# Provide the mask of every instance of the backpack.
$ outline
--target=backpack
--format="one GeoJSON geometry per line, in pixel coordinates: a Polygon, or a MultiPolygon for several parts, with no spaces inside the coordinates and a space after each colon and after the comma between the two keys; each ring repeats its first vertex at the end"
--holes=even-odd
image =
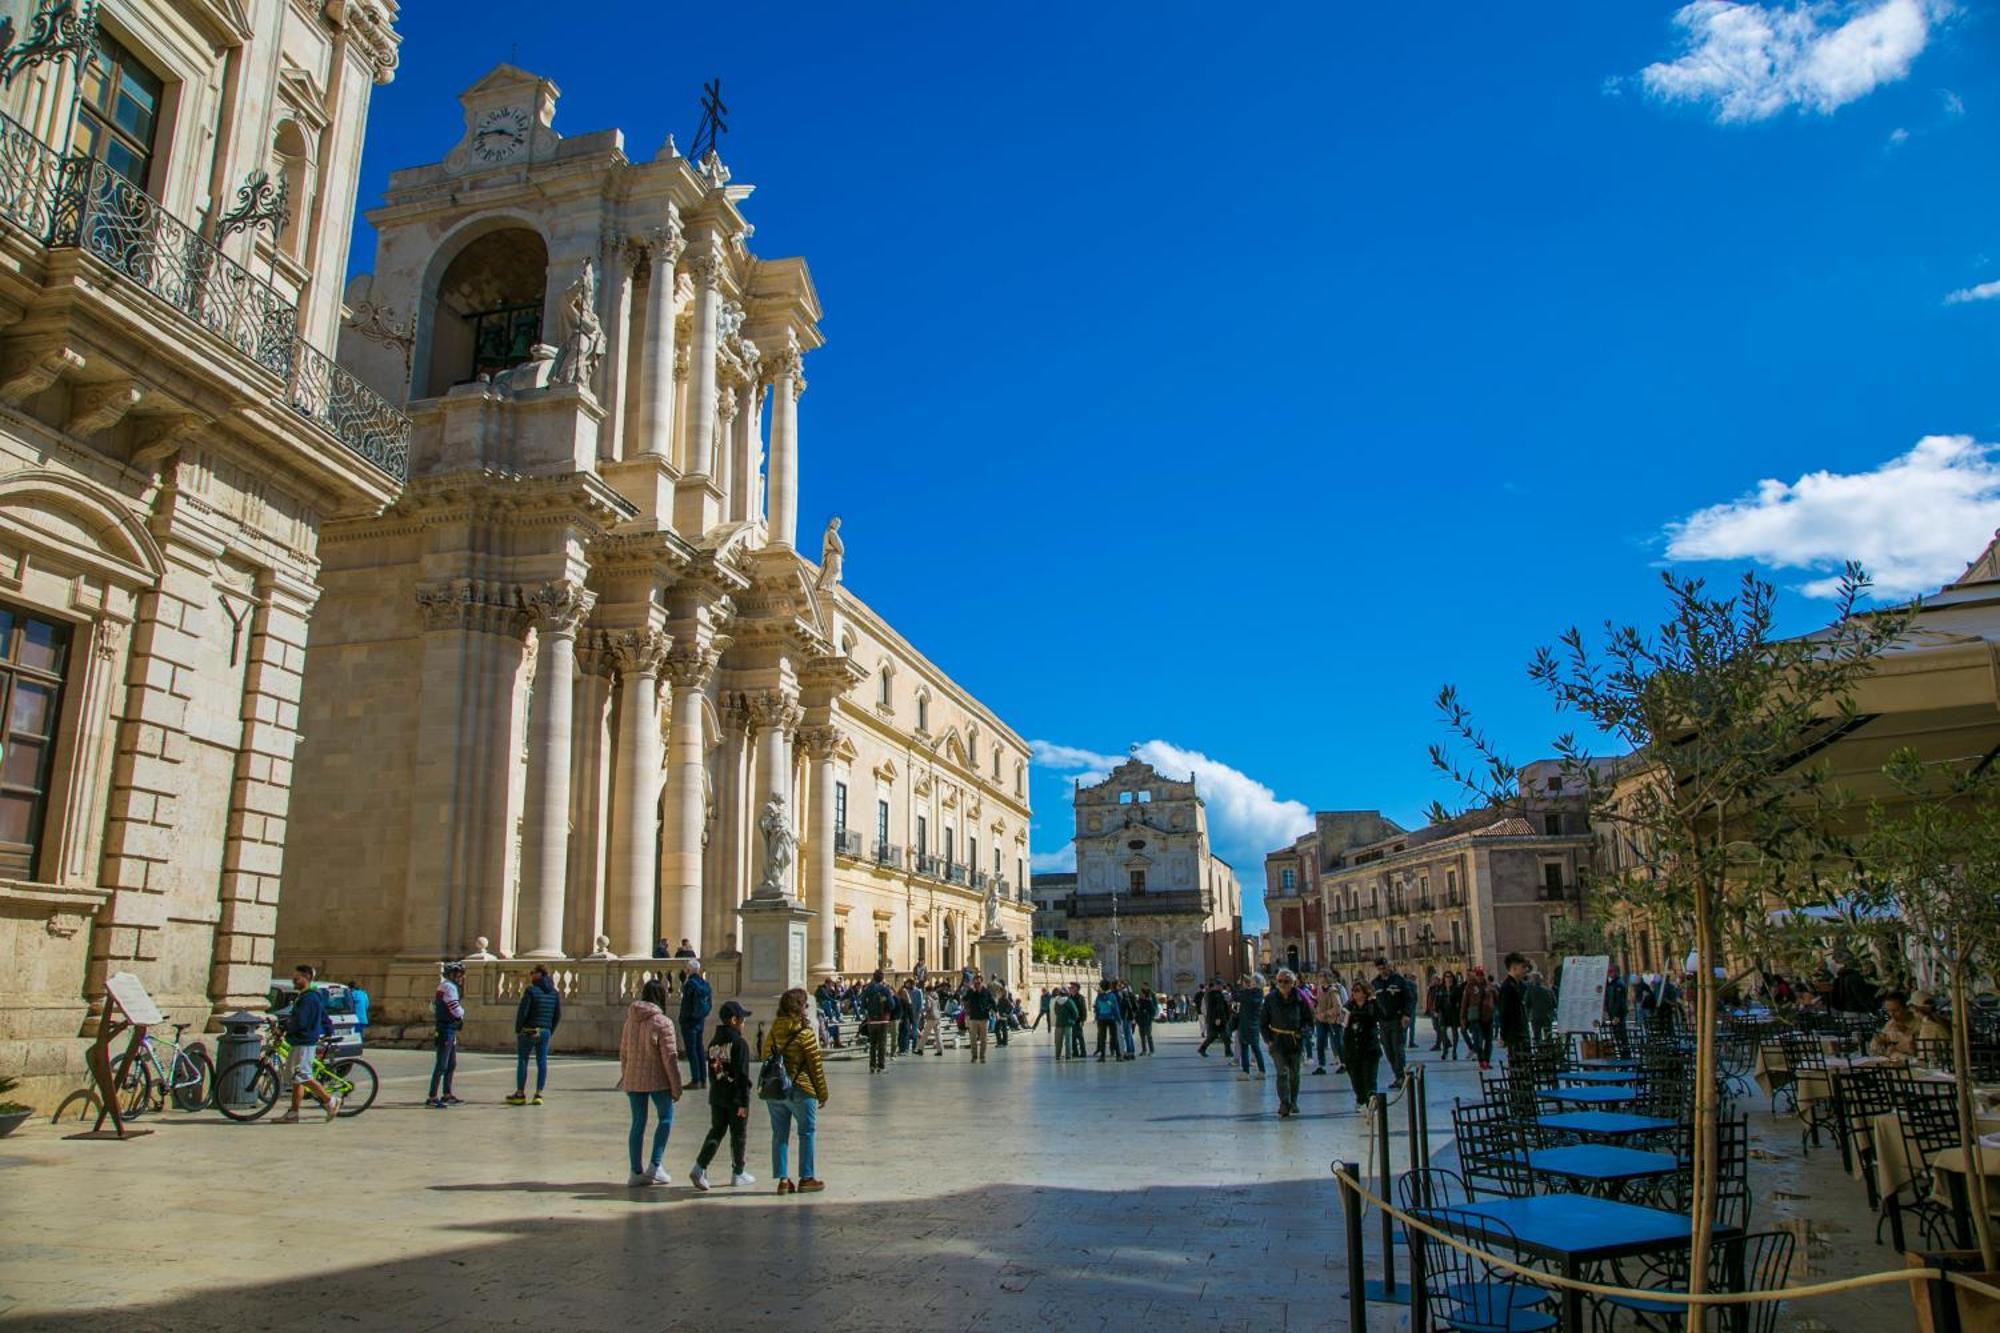
{"type": "Polygon", "coordinates": [[[1095,1002],[1094,1011],[1096,1018],[1101,1021],[1117,1021],[1120,1016],[1120,1004],[1114,993],[1107,991],[1100,993],[1095,1002]]]}
{"type": "Polygon", "coordinates": [[[776,1048],[765,1061],[759,1075],[758,1094],[761,1099],[769,1101],[786,1101],[793,1091],[795,1084],[785,1065],[784,1054],[797,1039],[796,1031],[784,1047],[776,1048]]]}

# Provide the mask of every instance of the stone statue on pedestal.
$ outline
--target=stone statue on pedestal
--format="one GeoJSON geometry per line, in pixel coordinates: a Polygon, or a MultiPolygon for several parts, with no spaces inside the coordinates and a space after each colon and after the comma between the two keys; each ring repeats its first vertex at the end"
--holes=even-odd
{"type": "Polygon", "coordinates": [[[796,842],[782,795],[773,792],[768,799],[758,821],[764,844],[763,870],[756,891],[763,896],[784,895],[786,886],[786,878],[793,861],[796,842]]]}
{"type": "Polygon", "coordinates": [[[592,387],[607,344],[596,310],[597,286],[593,261],[586,257],[578,277],[565,294],[561,311],[563,337],[550,378],[553,383],[592,387]]]}
{"type": "Polygon", "coordinates": [[[1000,899],[997,881],[990,881],[985,902],[985,919],[986,933],[991,936],[1000,933],[1000,899]]]}
{"type": "Polygon", "coordinates": [[[837,585],[841,580],[844,555],[844,544],[838,533],[842,521],[837,515],[830,519],[824,532],[819,574],[815,586],[819,589],[829,589],[837,585]]]}

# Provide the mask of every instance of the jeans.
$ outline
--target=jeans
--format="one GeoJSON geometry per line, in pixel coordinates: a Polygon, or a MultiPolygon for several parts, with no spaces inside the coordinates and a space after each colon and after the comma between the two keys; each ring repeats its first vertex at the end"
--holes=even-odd
{"type": "Polygon", "coordinates": [[[1071,1037],[1072,1029],[1069,1024],[1053,1024],[1054,1046],[1054,1058],[1059,1061],[1071,1054],[1071,1037]]]}
{"type": "Polygon", "coordinates": [[[1434,1038],[1432,1050],[1442,1050],[1444,1039],[1444,1030],[1440,1014],[1434,1010],[1429,1016],[1434,1038]]]}
{"type": "Polygon", "coordinates": [[[1213,1022],[1209,1024],[1207,1033],[1197,1051],[1204,1053],[1207,1049],[1218,1037],[1222,1040],[1225,1050],[1225,1058],[1232,1058],[1234,1053],[1231,1048],[1230,1027],[1227,1022],[1213,1022]]]}
{"type": "Polygon", "coordinates": [[[1097,1019],[1097,1057],[1100,1061],[1105,1058],[1107,1043],[1114,1057],[1118,1054],[1118,1043],[1115,1021],[1107,1019],[1097,1019]]]}
{"type": "Polygon", "coordinates": [[[536,1094],[540,1094],[546,1086],[549,1048],[553,1033],[546,1028],[531,1033],[527,1032],[517,1033],[517,1092],[525,1090],[528,1061],[532,1053],[536,1065],[536,1094]]]}
{"type": "Polygon", "coordinates": [[[452,1082],[457,1063],[457,1051],[458,1029],[454,1027],[447,1029],[439,1029],[436,1036],[436,1051],[430,1084],[429,1099],[435,1100],[442,1096],[448,1097],[452,1095],[452,1082]]]}
{"type": "Polygon", "coordinates": [[[839,1026],[840,1021],[838,1011],[834,1005],[822,1005],[820,1011],[822,1020],[827,1026],[832,1046],[837,1047],[841,1045],[839,1026]]]}
{"type": "Polygon", "coordinates": [[[1440,1038],[1443,1051],[1447,1059],[1456,1059],[1460,1040],[1460,1030],[1455,1024],[1448,1022],[1441,1025],[1440,1038]]]}
{"type": "Polygon", "coordinates": [[[1152,1023],[1141,1020],[1138,1027],[1139,1050],[1149,1055],[1155,1052],[1152,1034],[1152,1023]]]}
{"type": "Polygon", "coordinates": [[[1254,1053],[1260,1074],[1266,1070],[1266,1066],[1261,1042],[1256,1032],[1249,1029],[1240,1029],[1237,1034],[1238,1052],[1242,1071],[1248,1074],[1250,1059],[1254,1053]]]}
{"type": "Polygon", "coordinates": [[[657,1120],[651,1146],[650,1166],[661,1165],[672,1124],[674,1104],[670,1091],[664,1090],[649,1092],[628,1092],[631,1120],[628,1138],[628,1153],[633,1175],[641,1174],[646,1168],[641,1165],[640,1152],[644,1139],[649,1101],[657,1120]]]}
{"type": "Polygon", "coordinates": [[[1129,1059],[1134,1058],[1136,1054],[1134,1033],[1135,1021],[1130,1019],[1121,1019],[1119,1023],[1119,1033],[1125,1057],[1129,1059]]]}
{"type": "MultiPolygon", "coordinates": [[[[1408,1039],[1399,1019],[1393,1021],[1386,1039],[1386,1052],[1393,1079],[1401,1080],[1407,1057],[1406,1051],[1408,1039]]],[[[1412,1024],[1411,1031],[1415,1030],[1412,1024]]]]}
{"type": "Polygon", "coordinates": [[[868,1024],[867,1032],[869,1056],[869,1068],[871,1072],[887,1068],[889,1025],[886,1021],[868,1024]]]}
{"type": "Polygon", "coordinates": [[[747,1118],[739,1116],[734,1106],[711,1104],[711,1124],[697,1157],[695,1167],[704,1171],[714,1158],[725,1134],[729,1137],[732,1171],[737,1174],[743,1173],[746,1165],[746,1142],[747,1118]]]}
{"type": "Polygon", "coordinates": [[[1336,1024],[1316,1021],[1314,1025],[1314,1031],[1317,1049],[1316,1066],[1325,1069],[1329,1048],[1333,1050],[1337,1059],[1340,1048],[1341,1026],[1336,1024]]]}
{"type": "Polygon", "coordinates": [[[1071,1042],[1071,1053],[1074,1058],[1083,1058],[1088,1054],[1083,1025],[1079,1022],[1070,1028],[1071,1042]]]}
{"type": "Polygon", "coordinates": [[[788,1179],[788,1154],[791,1129],[795,1122],[798,1129],[801,1180],[815,1178],[815,1138],[818,1101],[813,1095],[795,1087],[785,1100],[765,1101],[772,1129],[772,1158],[774,1179],[788,1179]]]}
{"type": "Polygon", "coordinates": [[[1277,1089],[1280,1106],[1297,1109],[1301,1069],[1304,1052],[1302,1039],[1275,1041],[1271,1051],[1276,1070],[1277,1089]]]}
{"type": "Polygon", "coordinates": [[[1489,1063],[1492,1056],[1492,1029],[1490,1020],[1468,1019],[1465,1025],[1466,1038],[1469,1054],[1480,1063],[1489,1063]]]}
{"type": "Polygon", "coordinates": [[[682,1053],[689,1061],[690,1073],[686,1086],[692,1088],[706,1087],[708,1074],[705,1049],[703,1042],[705,1018],[690,1021],[683,1021],[678,1026],[683,1049],[682,1053]]]}

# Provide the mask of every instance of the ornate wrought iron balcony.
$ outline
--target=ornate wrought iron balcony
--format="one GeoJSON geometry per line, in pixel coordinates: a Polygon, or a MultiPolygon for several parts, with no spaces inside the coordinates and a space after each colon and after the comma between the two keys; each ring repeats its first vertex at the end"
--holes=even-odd
{"type": "Polygon", "coordinates": [[[64,157],[17,122],[0,113],[0,217],[49,248],[80,249],[243,353],[248,360],[284,384],[284,402],[361,458],[398,481],[408,478],[409,418],[300,336],[297,306],[268,281],[259,278],[108,165],[83,155],[64,157]]]}

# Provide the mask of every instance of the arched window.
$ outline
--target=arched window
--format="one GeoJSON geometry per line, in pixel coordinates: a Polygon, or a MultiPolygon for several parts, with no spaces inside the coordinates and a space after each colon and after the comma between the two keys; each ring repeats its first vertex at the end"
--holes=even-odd
{"type": "Polygon", "coordinates": [[[1017,761],[1014,768],[1014,789],[1016,796],[1024,795],[1025,776],[1023,763],[1017,761]]]}
{"type": "Polygon", "coordinates": [[[884,662],[878,673],[878,707],[885,710],[893,709],[893,686],[894,668],[892,664],[884,662]]]}
{"type": "Polygon", "coordinates": [[[304,258],[307,223],[310,215],[314,190],[313,167],[310,141],[296,121],[287,118],[279,124],[273,139],[272,152],[276,167],[275,175],[285,192],[288,215],[277,242],[284,253],[294,258],[304,258]]]}
{"type": "Polygon", "coordinates": [[[929,733],[929,697],[927,693],[919,692],[917,699],[917,724],[916,729],[918,733],[929,733]]]}
{"type": "Polygon", "coordinates": [[[1001,776],[1001,770],[1002,756],[1000,747],[994,746],[992,753],[992,763],[991,768],[992,778],[997,782],[1001,776]]]}
{"type": "Polygon", "coordinates": [[[452,260],[439,278],[423,394],[438,395],[455,385],[503,371],[527,361],[532,347],[543,341],[541,328],[548,267],[547,249],[540,235],[528,227],[510,227],[477,237],[452,260]]]}

